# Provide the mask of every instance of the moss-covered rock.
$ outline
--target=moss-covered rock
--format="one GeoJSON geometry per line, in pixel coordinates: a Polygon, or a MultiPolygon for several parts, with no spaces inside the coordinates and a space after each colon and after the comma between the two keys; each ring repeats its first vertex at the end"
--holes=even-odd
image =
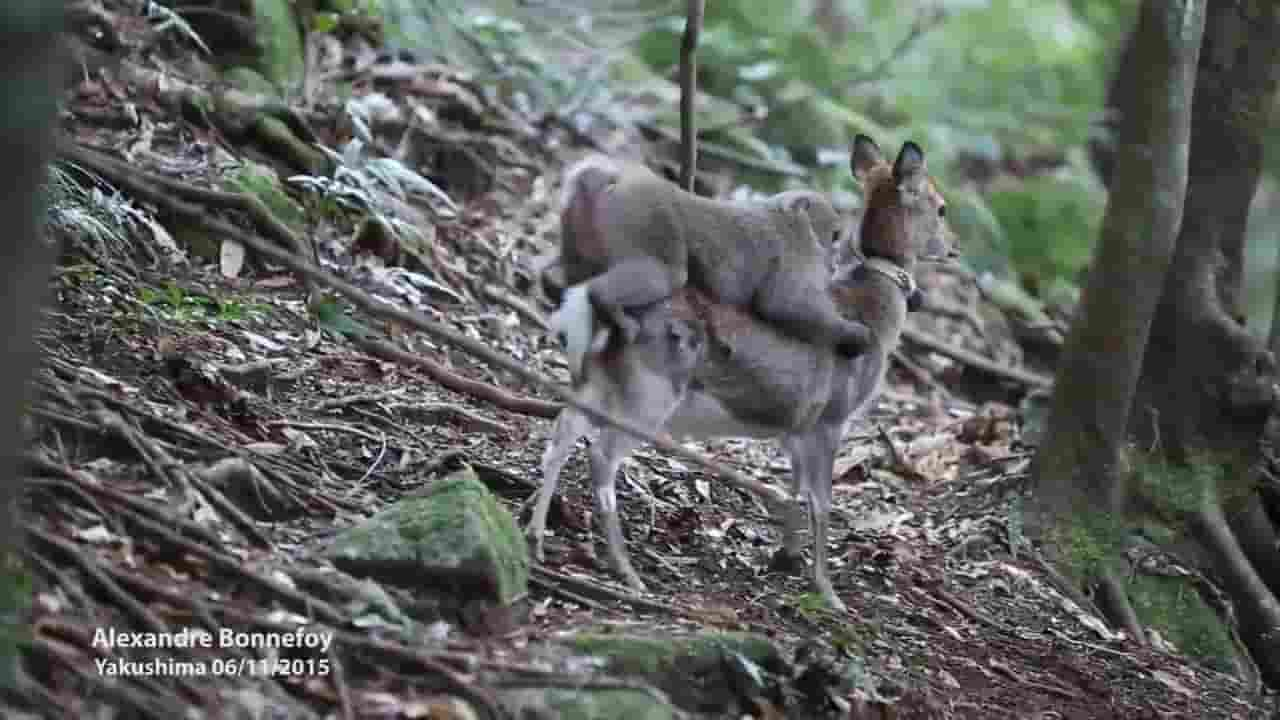
{"type": "Polygon", "coordinates": [[[562,688],[529,688],[503,691],[499,696],[499,701],[511,717],[553,717],[563,720],[672,720],[677,716],[674,708],[657,694],[638,689],[623,688],[615,689],[591,688],[569,690],[562,688]]]}
{"type": "Polygon", "coordinates": [[[743,633],[712,633],[679,638],[654,638],[597,634],[581,634],[567,641],[567,645],[577,652],[602,659],[609,673],[642,677],[668,694],[673,702],[683,708],[698,712],[729,712],[737,700],[742,678],[729,676],[736,663],[725,663],[726,656],[742,660],[766,671],[779,672],[786,665],[773,643],[762,636],[743,633]]]}
{"type": "Polygon", "coordinates": [[[238,65],[223,71],[223,78],[234,87],[246,93],[270,96],[274,97],[278,95],[278,88],[261,73],[256,70],[242,65],[238,65]]]}
{"type": "Polygon", "coordinates": [[[250,161],[245,162],[227,173],[222,184],[227,190],[246,193],[255,196],[267,206],[275,217],[295,230],[302,229],[306,218],[304,208],[285,192],[275,171],[269,167],[250,161]]]}
{"type": "Polygon", "coordinates": [[[442,590],[468,598],[479,596],[504,606],[526,593],[529,570],[528,549],[515,522],[469,467],[429,486],[423,493],[406,498],[338,536],[325,551],[326,558],[345,571],[358,576],[371,576],[404,586],[442,590]]]}

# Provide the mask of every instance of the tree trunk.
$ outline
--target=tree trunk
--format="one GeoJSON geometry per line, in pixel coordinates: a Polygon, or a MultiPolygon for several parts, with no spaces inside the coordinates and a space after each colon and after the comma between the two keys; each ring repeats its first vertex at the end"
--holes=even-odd
{"type": "Polygon", "coordinates": [[[1140,10],[1130,59],[1144,71],[1145,80],[1124,99],[1115,159],[1113,188],[1101,229],[1101,238],[1078,313],[1067,340],[1053,398],[1045,442],[1037,454],[1034,476],[1037,508],[1031,519],[1043,540],[1050,518],[1064,518],[1077,509],[1110,514],[1120,509],[1124,496],[1119,463],[1130,406],[1152,317],[1182,218],[1182,201],[1186,184],[1191,101],[1205,13],[1204,0],[1177,2],[1146,2],[1140,10]]]}
{"type": "Polygon", "coordinates": [[[1213,559],[1206,570],[1226,586],[1240,618],[1243,638],[1270,684],[1280,681],[1280,646],[1265,633],[1280,617],[1274,591],[1276,550],[1262,545],[1275,534],[1255,492],[1262,435],[1275,406],[1274,361],[1263,342],[1248,333],[1240,310],[1246,221],[1262,167],[1263,138],[1270,125],[1280,68],[1280,48],[1274,40],[1280,30],[1280,8],[1275,4],[1223,1],[1209,4],[1192,108],[1191,147],[1184,220],[1153,323],[1130,420],[1130,433],[1144,450],[1157,451],[1175,463],[1224,465],[1214,517],[1199,516],[1192,524],[1193,535],[1213,559]]]}
{"type": "Polygon", "coordinates": [[[34,337],[39,307],[47,289],[51,250],[40,238],[44,204],[40,185],[44,182],[62,77],[62,52],[58,42],[64,11],[63,2],[12,2],[0,4],[0,141],[0,156],[4,157],[6,171],[0,175],[0,217],[7,218],[7,241],[0,244],[0,336],[4,341],[0,354],[4,370],[0,377],[0,553],[0,685],[12,682],[15,634],[20,632],[28,596],[19,562],[21,531],[15,516],[15,501],[20,493],[17,457],[22,444],[21,422],[26,402],[26,384],[38,358],[34,337]]]}
{"type": "Polygon", "coordinates": [[[1242,640],[1252,656],[1268,685],[1275,688],[1280,681],[1280,631],[1280,604],[1259,575],[1237,542],[1216,498],[1209,498],[1190,523],[1193,535],[1209,553],[1217,578],[1233,601],[1242,640]]]}
{"type": "Polygon", "coordinates": [[[1241,548],[1271,592],[1280,598],[1280,552],[1276,552],[1280,544],[1280,539],[1262,504],[1262,499],[1256,495],[1237,512],[1228,517],[1229,527],[1236,537],[1241,548]]]}

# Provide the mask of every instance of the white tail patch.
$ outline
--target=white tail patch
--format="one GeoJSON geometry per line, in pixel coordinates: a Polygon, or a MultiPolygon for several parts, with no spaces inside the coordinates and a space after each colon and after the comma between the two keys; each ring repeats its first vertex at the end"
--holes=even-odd
{"type": "Polygon", "coordinates": [[[592,337],[595,326],[594,310],[589,298],[586,284],[579,284],[566,290],[560,305],[549,318],[550,330],[562,339],[565,346],[568,363],[572,377],[577,378],[581,377],[583,363],[586,355],[594,346],[599,344],[599,340],[592,337]]]}

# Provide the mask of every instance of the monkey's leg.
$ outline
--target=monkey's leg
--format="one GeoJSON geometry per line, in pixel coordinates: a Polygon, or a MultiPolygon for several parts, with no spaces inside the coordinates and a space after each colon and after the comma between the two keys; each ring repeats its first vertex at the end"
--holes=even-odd
{"type": "Polygon", "coordinates": [[[625,340],[629,343],[634,341],[639,330],[639,324],[625,313],[626,309],[646,306],[670,297],[676,288],[683,285],[687,273],[680,269],[671,269],[663,261],[650,257],[637,257],[620,261],[587,282],[588,295],[596,309],[601,313],[622,333],[625,340]]]}
{"type": "Polygon", "coordinates": [[[756,294],[752,307],[761,318],[781,331],[804,341],[816,343],[832,343],[840,354],[853,358],[867,351],[872,341],[870,330],[862,323],[842,317],[825,289],[813,287],[812,283],[798,282],[784,274],[779,274],[770,279],[756,294]]]}

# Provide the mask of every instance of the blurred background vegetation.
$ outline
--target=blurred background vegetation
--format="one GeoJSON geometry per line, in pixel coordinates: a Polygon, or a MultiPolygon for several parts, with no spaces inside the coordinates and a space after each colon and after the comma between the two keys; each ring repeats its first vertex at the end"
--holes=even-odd
{"type": "MultiPolygon", "coordinates": [[[[909,138],[921,143],[949,196],[950,214],[972,269],[1016,279],[1026,291],[1048,302],[1071,302],[1090,258],[1107,197],[1089,161],[1088,143],[1106,139],[1100,123],[1113,61],[1131,27],[1136,0],[798,0],[709,1],[699,52],[698,126],[705,145],[723,150],[721,158],[746,158],[729,168],[711,159],[710,168],[731,170],[738,181],[766,191],[796,182],[826,186],[851,205],[858,202],[847,169],[847,146],[855,133],[866,132],[887,148],[909,138]]],[[[639,127],[651,136],[675,138],[678,131],[676,72],[686,3],[672,0],[494,0],[483,5],[446,0],[348,0],[371,12],[383,13],[410,47],[429,47],[443,58],[476,70],[478,78],[530,116],[556,119],[597,138],[602,128],[639,127]]],[[[1274,152],[1255,201],[1251,225],[1248,293],[1251,325],[1263,333],[1271,324],[1277,257],[1276,161],[1274,152]]]]}

